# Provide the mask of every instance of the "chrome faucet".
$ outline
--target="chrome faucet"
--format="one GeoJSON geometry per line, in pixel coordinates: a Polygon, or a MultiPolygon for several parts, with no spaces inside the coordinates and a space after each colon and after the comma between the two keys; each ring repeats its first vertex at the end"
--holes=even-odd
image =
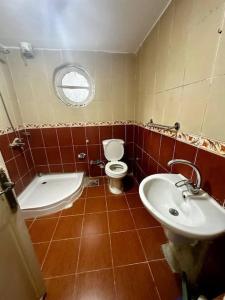
{"type": "Polygon", "coordinates": [[[182,180],[178,182],[175,184],[177,187],[181,187],[182,185],[186,185],[189,191],[194,194],[198,194],[200,190],[201,186],[201,177],[200,173],[198,169],[194,164],[189,161],[181,159],[172,159],[174,160],[170,160],[167,164],[169,166],[171,166],[175,164],[181,164],[186,165],[192,167],[195,172],[196,176],[196,182],[194,183],[188,180],[182,180]]]}

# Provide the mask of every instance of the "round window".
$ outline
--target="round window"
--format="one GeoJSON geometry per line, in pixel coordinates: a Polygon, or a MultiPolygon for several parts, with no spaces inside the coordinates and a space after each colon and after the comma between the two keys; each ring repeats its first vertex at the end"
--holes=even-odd
{"type": "Polygon", "coordinates": [[[94,96],[94,83],[88,72],[81,67],[76,65],[65,65],[56,69],[54,76],[54,84],[57,96],[61,100],[67,105],[74,106],[86,106],[90,102],[91,102],[94,96]]]}

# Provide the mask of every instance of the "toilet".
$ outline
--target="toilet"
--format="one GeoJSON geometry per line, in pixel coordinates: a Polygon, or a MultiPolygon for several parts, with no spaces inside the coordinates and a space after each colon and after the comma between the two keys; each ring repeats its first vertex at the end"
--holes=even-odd
{"type": "Polygon", "coordinates": [[[103,142],[104,155],[108,162],[105,166],[105,172],[106,174],[109,178],[109,190],[114,194],[121,194],[123,191],[123,184],[122,179],[126,176],[128,169],[127,164],[119,160],[123,158],[124,152],[124,141],[121,139],[106,139],[108,140],[103,140],[102,144],[103,142]]]}

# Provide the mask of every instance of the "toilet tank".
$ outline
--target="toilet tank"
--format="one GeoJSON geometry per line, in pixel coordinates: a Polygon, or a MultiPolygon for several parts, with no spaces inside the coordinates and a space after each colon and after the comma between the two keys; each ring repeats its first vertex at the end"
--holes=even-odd
{"type": "Polygon", "coordinates": [[[123,157],[124,153],[124,141],[121,139],[108,139],[102,141],[103,145],[104,152],[105,158],[109,161],[117,161],[121,159],[123,157]]]}

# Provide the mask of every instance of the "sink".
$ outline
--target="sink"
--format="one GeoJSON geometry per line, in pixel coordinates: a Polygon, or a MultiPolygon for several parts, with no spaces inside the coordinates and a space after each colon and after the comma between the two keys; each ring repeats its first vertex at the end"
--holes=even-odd
{"type": "Polygon", "coordinates": [[[147,210],[162,224],[164,228],[184,237],[197,240],[210,239],[215,237],[225,232],[225,211],[215,200],[202,190],[196,195],[188,194],[188,197],[184,198],[183,195],[187,189],[186,186],[180,187],[179,188],[174,185],[177,181],[188,179],[180,174],[156,174],[146,177],[141,183],[139,189],[139,193],[142,201],[147,210]]]}

